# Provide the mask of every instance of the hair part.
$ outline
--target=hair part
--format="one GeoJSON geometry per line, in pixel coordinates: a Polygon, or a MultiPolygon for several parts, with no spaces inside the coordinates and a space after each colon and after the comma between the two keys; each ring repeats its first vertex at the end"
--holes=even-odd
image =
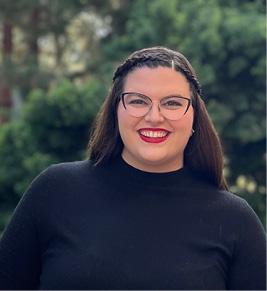
{"type": "Polygon", "coordinates": [[[195,72],[188,60],[180,53],[164,47],[152,47],[139,50],[130,55],[116,70],[113,77],[113,83],[109,93],[96,117],[95,121],[92,127],[91,135],[88,146],[88,155],[95,165],[103,164],[120,155],[123,149],[123,143],[119,133],[117,114],[118,105],[123,91],[125,79],[129,73],[136,69],[144,67],[154,68],[161,67],[169,67],[183,74],[189,82],[191,93],[192,105],[194,109],[194,118],[193,127],[195,132],[190,138],[184,153],[184,163],[195,173],[215,185],[220,189],[227,190],[228,188],[227,183],[223,175],[223,153],[220,139],[206,109],[204,102],[201,97],[201,88],[195,72]]]}

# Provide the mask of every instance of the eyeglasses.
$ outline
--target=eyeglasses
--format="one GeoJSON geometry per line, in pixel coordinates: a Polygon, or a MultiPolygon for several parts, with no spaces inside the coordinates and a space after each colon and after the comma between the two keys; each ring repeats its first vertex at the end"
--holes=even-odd
{"type": "MultiPolygon", "coordinates": [[[[189,98],[178,96],[172,95],[163,98],[159,101],[158,106],[159,110],[164,117],[170,120],[178,120],[184,116],[188,110],[191,104],[191,99],[189,98]]],[[[140,93],[130,92],[126,92],[121,95],[122,102],[124,107],[131,116],[136,117],[142,117],[146,115],[151,109],[153,105],[153,101],[147,96],[140,93]]]]}

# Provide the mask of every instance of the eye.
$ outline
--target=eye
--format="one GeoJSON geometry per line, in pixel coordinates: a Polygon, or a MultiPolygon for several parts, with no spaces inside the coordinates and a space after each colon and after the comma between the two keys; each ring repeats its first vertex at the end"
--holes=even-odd
{"type": "Polygon", "coordinates": [[[162,100],[161,105],[163,107],[167,109],[175,110],[176,109],[183,107],[185,105],[183,99],[177,97],[174,97],[170,98],[162,100]]]}
{"type": "Polygon", "coordinates": [[[125,102],[127,106],[138,107],[143,107],[150,106],[150,100],[142,96],[140,96],[136,94],[128,93],[130,94],[125,94],[125,102]]]}
{"type": "Polygon", "coordinates": [[[147,103],[144,99],[140,98],[135,98],[137,99],[132,99],[128,101],[128,104],[145,105],[147,105],[147,103]]]}
{"type": "Polygon", "coordinates": [[[164,105],[173,107],[178,106],[182,106],[182,104],[177,101],[174,100],[170,100],[166,102],[165,101],[164,105]]]}

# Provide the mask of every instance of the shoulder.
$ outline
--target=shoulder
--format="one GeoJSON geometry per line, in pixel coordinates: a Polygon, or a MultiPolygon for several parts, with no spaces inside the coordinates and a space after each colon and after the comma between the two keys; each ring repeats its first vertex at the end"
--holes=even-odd
{"type": "Polygon", "coordinates": [[[83,161],[79,161],[62,163],[54,164],[45,169],[40,174],[36,176],[29,186],[28,191],[36,191],[44,193],[52,189],[54,190],[60,188],[67,188],[72,185],[76,185],[85,179],[88,179],[90,176],[90,172],[93,167],[89,160],[85,160],[83,161]]]}
{"type": "Polygon", "coordinates": [[[265,241],[265,231],[262,223],[254,210],[245,199],[229,191],[215,190],[207,194],[208,199],[203,199],[205,200],[202,205],[204,209],[205,216],[209,224],[215,231],[218,227],[226,241],[234,242],[234,244],[238,249],[244,242],[249,241],[246,245],[255,244],[255,240],[263,242],[265,241]]]}
{"type": "Polygon", "coordinates": [[[54,164],[50,166],[41,173],[41,176],[54,177],[74,177],[78,175],[88,174],[88,173],[92,168],[93,167],[90,160],[83,160],[83,161],[79,161],[69,162],[54,164]]]}
{"type": "Polygon", "coordinates": [[[208,180],[203,178],[203,177],[195,174],[194,172],[190,171],[191,178],[189,188],[189,190],[193,189],[196,197],[201,200],[203,199],[203,203],[204,203],[208,206],[212,207],[213,206],[216,210],[220,209],[221,210],[232,211],[236,212],[237,211],[241,211],[241,212],[245,211],[250,207],[244,198],[232,192],[226,190],[222,190],[208,180]]]}
{"type": "Polygon", "coordinates": [[[196,180],[196,186],[198,187],[194,186],[195,194],[194,196],[204,208],[214,214],[219,219],[223,219],[230,222],[234,224],[234,221],[251,220],[258,220],[256,213],[246,200],[242,197],[230,191],[222,190],[215,186],[202,180],[196,180]]]}
{"type": "Polygon", "coordinates": [[[215,194],[216,194],[216,196],[219,200],[223,201],[227,204],[235,206],[244,207],[247,203],[245,199],[232,192],[224,190],[220,190],[218,189],[215,194]]]}
{"type": "Polygon", "coordinates": [[[233,222],[234,220],[236,224],[240,226],[241,224],[247,226],[251,225],[255,227],[257,224],[261,229],[262,225],[257,215],[254,210],[245,199],[231,192],[227,191],[218,190],[216,193],[215,198],[216,201],[218,206],[218,211],[220,211],[225,215],[233,222]]]}
{"type": "Polygon", "coordinates": [[[223,190],[217,190],[216,193],[216,197],[219,203],[220,203],[231,209],[231,208],[239,212],[246,212],[253,208],[251,208],[245,199],[238,195],[229,191],[223,190]]]}
{"type": "Polygon", "coordinates": [[[225,209],[229,211],[240,212],[245,212],[249,209],[251,208],[245,199],[238,195],[232,192],[224,190],[219,190],[214,187],[210,194],[213,197],[212,200],[215,203],[222,209],[225,209]]]}

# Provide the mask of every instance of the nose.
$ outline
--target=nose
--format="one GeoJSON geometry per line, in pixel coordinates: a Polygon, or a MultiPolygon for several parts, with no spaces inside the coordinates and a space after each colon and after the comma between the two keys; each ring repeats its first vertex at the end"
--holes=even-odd
{"type": "Polygon", "coordinates": [[[149,111],[145,116],[145,120],[148,122],[153,123],[159,123],[164,121],[164,117],[160,111],[160,109],[159,104],[152,104],[152,105],[149,111]]]}

